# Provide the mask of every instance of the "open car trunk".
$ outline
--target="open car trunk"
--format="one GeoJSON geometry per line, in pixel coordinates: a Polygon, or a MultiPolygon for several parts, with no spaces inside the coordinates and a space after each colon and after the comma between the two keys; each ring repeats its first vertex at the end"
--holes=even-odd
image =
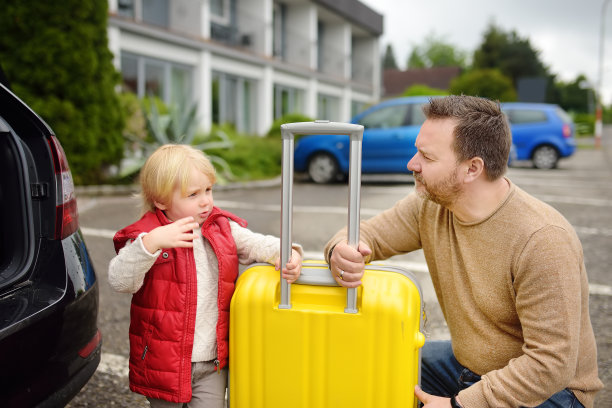
{"type": "Polygon", "coordinates": [[[31,216],[32,208],[31,203],[28,197],[30,191],[26,159],[22,146],[15,133],[4,120],[0,119],[0,174],[4,175],[0,179],[0,291],[4,292],[4,289],[22,279],[27,279],[27,272],[31,258],[31,253],[35,249],[32,234],[31,216]]]}

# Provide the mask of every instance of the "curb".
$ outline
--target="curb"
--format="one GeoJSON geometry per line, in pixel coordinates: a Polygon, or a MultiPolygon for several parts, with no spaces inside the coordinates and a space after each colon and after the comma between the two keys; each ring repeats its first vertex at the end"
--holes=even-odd
{"type": "MultiPolygon", "coordinates": [[[[135,183],[130,185],[97,185],[75,186],[75,191],[78,196],[111,196],[134,195],[139,193],[139,186],[135,183]]],[[[277,187],[281,185],[281,177],[279,176],[272,179],[237,182],[222,184],[216,184],[214,187],[215,190],[220,191],[255,188],[277,187]]]]}

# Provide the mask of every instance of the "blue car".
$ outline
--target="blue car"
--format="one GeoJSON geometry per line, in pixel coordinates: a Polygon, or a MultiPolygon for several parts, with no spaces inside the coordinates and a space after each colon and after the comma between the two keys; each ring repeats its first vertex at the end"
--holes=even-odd
{"type": "MultiPolygon", "coordinates": [[[[364,133],[362,151],[362,173],[371,174],[410,173],[406,166],[408,161],[416,152],[415,142],[421,126],[425,118],[422,111],[422,105],[428,103],[430,97],[410,97],[388,100],[374,106],[358,114],[350,122],[364,126],[364,133]]],[[[294,167],[296,172],[306,172],[315,183],[329,183],[348,174],[349,164],[349,137],[345,135],[311,135],[300,138],[296,144],[294,159],[294,167]]]]}
{"type": "MultiPolygon", "coordinates": [[[[410,174],[406,164],[416,152],[415,142],[421,126],[425,119],[422,109],[423,105],[428,103],[430,96],[391,99],[380,103],[356,115],[350,122],[364,126],[364,132],[362,152],[362,174],[410,174]]],[[[503,103],[501,108],[509,117],[513,139],[513,145],[509,159],[509,163],[515,160],[532,160],[536,168],[554,168],[559,158],[571,155],[575,151],[574,125],[568,115],[558,105],[517,103],[503,103]]],[[[328,183],[344,177],[348,174],[349,164],[349,139],[347,135],[311,135],[300,138],[296,144],[294,159],[295,172],[306,172],[315,183],[328,183]]]]}
{"type": "Polygon", "coordinates": [[[513,142],[515,146],[517,160],[531,160],[535,168],[543,169],[551,169],[556,167],[559,159],[571,156],[576,149],[575,134],[575,126],[569,115],[558,105],[535,103],[502,103],[501,107],[508,117],[511,127],[513,142]]]}

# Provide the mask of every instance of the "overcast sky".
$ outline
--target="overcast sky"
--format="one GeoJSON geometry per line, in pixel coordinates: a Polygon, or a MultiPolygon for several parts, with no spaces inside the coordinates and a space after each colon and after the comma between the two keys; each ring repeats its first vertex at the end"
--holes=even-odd
{"type": "MultiPolygon", "coordinates": [[[[598,79],[601,14],[603,0],[412,0],[359,0],[384,16],[384,32],[381,38],[381,53],[391,42],[399,68],[404,69],[409,55],[414,46],[423,44],[425,38],[432,33],[458,49],[472,53],[481,44],[485,30],[492,20],[505,31],[515,30],[522,38],[528,38],[533,48],[540,51],[540,60],[562,81],[573,81],[579,73],[585,74],[596,88],[598,79]]],[[[612,4],[608,4],[605,14],[605,30],[603,68],[603,99],[606,104],[612,103],[612,4]]]]}

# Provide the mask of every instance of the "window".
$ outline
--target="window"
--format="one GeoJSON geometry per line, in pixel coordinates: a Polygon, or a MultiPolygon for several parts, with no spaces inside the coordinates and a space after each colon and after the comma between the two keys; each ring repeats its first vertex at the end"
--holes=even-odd
{"type": "Polygon", "coordinates": [[[422,110],[424,104],[418,104],[414,103],[416,104],[411,104],[411,112],[410,119],[408,123],[413,126],[421,126],[424,122],[426,119],[425,115],[423,112],[423,108],[422,110]]]}
{"type": "Polygon", "coordinates": [[[323,71],[325,66],[325,45],[324,47],[325,26],[323,22],[319,21],[317,23],[317,67],[319,71],[323,71]]]}
{"type": "Polygon", "coordinates": [[[193,87],[193,69],[190,67],[175,63],[129,53],[122,52],[121,57],[121,72],[125,89],[136,94],[140,98],[153,95],[158,97],[168,105],[189,101],[193,98],[191,91],[193,87]]]}
{"type": "Polygon", "coordinates": [[[338,116],[339,98],[321,94],[319,94],[317,100],[318,98],[317,109],[317,119],[325,119],[333,121],[339,119],[338,116]]]}
{"type": "Polygon", "coordinates": [[[273,55],[277,57],[284,58],[286,57],[286,4],[274,3],[273,10],[273,55]]]}
{"type": "Polygon", "coordinates": [[[506,112],[508,116],[510,123],[515,124],[534,123],[543,122],[547,122],[547,117],[545,111],[535,110],[531,110],[511,109],[506,112]]]}
{"type": "Polygon", "coordinates": [[[297,113],[301,111],[302,103],[301,105],[302,93],[299,89],[278,85],[274,85],[274,119],[277,119],[289,113],[297,113]]]}
{"type": "Polygon", "coordinates": [[[168,0],[142,0],[142,21],[149,24],[165,27],[169,27],[169,7],[168,0]]]}
{"type": "Polygon", "coordinates": [[[213,123],[220,124],[228,123],[234,126],[238,132],[253,133],[255,125],[253,120],[256,116],[254,98],[252,90],[255,85],[253,80],[246,78],[216,72],[213,73],[212,92],[212,115],[213,123]]]}
{"type": "Polygon", "coordinates": [[[215,23],[223,25],[230,25],[230,0],[210,0],[210,4],[211,20],[215,23]]]}
{"type": "Polygon", "coordinates": [[[364,110],[365,110],[366,106],[367,105],[363,102],[357,101],[352,101],[351,104],[351,117],[353,117],[364,110]]]}
{"type": "Polygon", "coordinates": [[[359,123],[366,128],[382,128],[382,129],[399,127],[405,125],[406,118],[411,105],[407,104],[402,104],[400,105],[390,106],[382,108],[370,113],[361,119],[359,123]]]}
{"type": "Polygon", "coordinates": [[[125,90],[133,93],[138,94],[138,61],[137,57],[128,54],[122,53],[121,58],[121,73],[123,78],[123,82],[125,90]]]}
{"type": "Polygon", "coordinates": [[[118,10],[118,14],[121,16],[131,18],[133,19],[135,17],[134,4],[134,0],[118,0],[117,5],[118,10]]]}

